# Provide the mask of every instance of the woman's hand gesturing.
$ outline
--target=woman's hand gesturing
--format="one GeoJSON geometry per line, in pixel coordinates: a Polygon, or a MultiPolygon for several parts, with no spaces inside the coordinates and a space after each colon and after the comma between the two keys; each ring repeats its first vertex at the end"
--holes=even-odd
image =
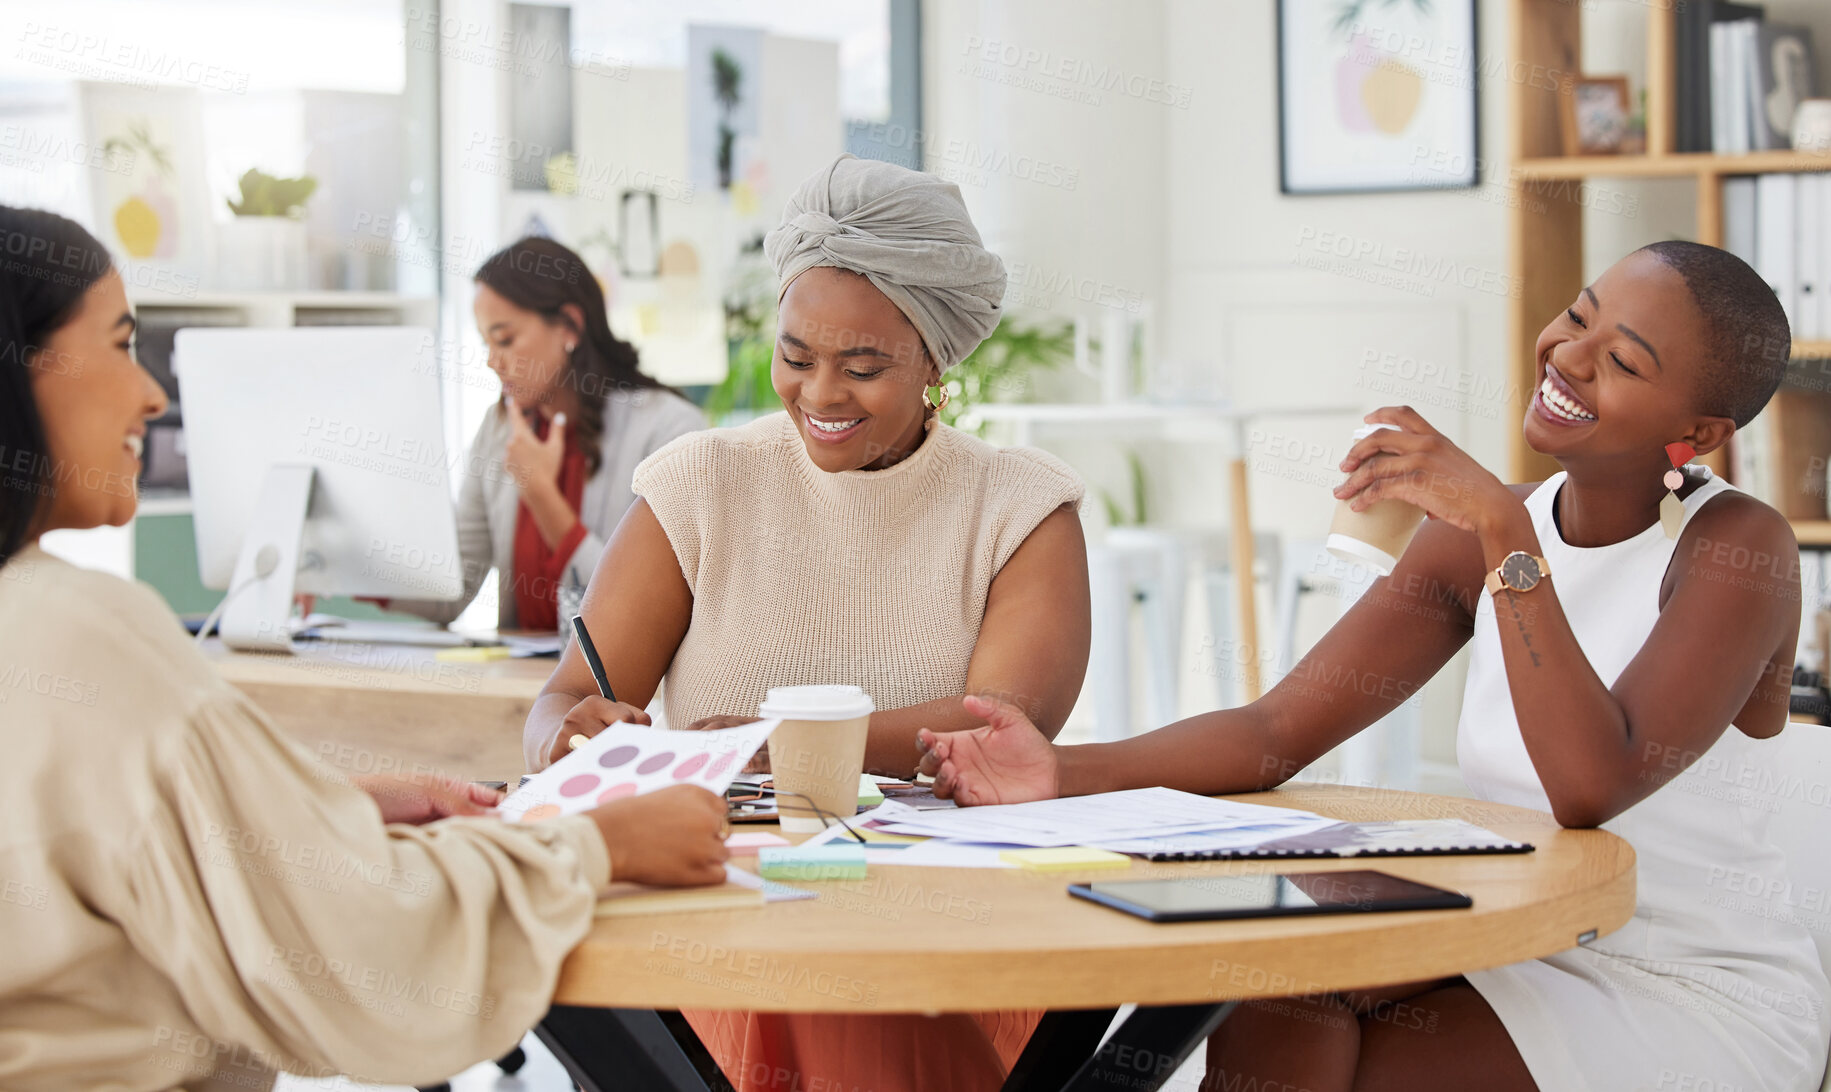
{"type": "Polygon", "coordinates": [[[970,730],[940,733],[921,728],[918,735],[923,754],[918,771],[934,777],[936,796],[954,799],[963,806],[1005,804],[1052,798],[1059,795],[1058,762],[1055,747],[1019,709],[1007,703],[968,695],[964,700],[966,711],[989,722],[987,726],[970,730]]]}

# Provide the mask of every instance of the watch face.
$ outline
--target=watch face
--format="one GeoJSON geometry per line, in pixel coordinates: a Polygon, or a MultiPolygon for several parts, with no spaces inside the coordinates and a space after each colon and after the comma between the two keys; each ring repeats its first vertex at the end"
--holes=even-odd
{"type": "Polygon", "coordinates": [[[1499,569],[1502,580],[1512,590],[1522,592],[1530,590],[1538,583],[1541,577],[1541,570],[1535,557],[1517,551],[1505,557],[1499,569]]]}

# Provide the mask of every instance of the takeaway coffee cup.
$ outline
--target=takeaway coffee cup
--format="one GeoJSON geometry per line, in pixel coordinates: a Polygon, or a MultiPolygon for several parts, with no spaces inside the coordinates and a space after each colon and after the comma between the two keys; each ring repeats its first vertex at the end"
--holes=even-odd
{"type": "MultiPolygon", "coordinates": [[[[1381,576],[1390,574],[1425,516],[1423,510],[1411,504],[1397,500],[1382,500],[1359,512],[1352,510],[1349,499],[1338,502],[1326,544],[1327,552],[1340,559],[1365,565],[1381,576]]],[[[1352,436],[1356,442],[1382,429],[1397,429],[1390,424],[1374,424],[1357,429],[1352,436]]]]}
{"type": "Polygon", "coordinates": [[[827,822],[808,806],[807,799],[827,814],[848,817],[856,813],[870,715],[875,711],[874,701],[857,686],[813,685],[771,688],[759,708],[759,716],[782,721],[771,734],[768,743],[771,777],[777,790],[802,796],[779,796],[776,802],[783,831],[806,834],[822,830],[827,822]]]}

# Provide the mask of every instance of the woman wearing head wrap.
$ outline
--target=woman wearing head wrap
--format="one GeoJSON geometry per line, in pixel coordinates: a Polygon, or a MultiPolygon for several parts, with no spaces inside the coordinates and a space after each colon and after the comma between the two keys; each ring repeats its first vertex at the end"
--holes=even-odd
{"type": "MultiPolygon", "coordinates": [[[[1002,262],[983,248],[956,187],[919,172],[846,155],[802,184],[764,244],[782,283],[772,381],[786,412],[675,440],[636,469],[634,503],[599,562],[583,609],[619,704],[599,697],[582,657],[570,647],[530,714],[524,737],[530,766],[543,767],[564,753],[568,738],[622,720],[637,721],[665,675],[667,716],[675,726],[715,727],[751,718],[770,686],[829,683],[857,684],[874,697],[866,769],[907,776],[916,766],[918,729],[955,730],[981,726],[979,695],[997,695],[1023,707],[1053,736],[1069,713],[1085,671],[1090,631],[1085,549],[1076,513],[1084,487],[1057,459],[1026,449],[997,449],[938,422],[928,392],[997,325],[1005,280],[1002,262]]],[[[1034,1014],[810,1017],[698,1012],[689,1015],[738,1089],[770,1089],[783,1071],[796,1074],[800,1086],[971,1090],[998,1086],[1034,1023],[1034,1014]]]]}

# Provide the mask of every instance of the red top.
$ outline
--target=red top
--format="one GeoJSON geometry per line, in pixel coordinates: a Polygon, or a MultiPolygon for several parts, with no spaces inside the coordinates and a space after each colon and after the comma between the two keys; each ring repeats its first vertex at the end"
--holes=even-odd
{"type": "MultiPolygon", "coordinates": [[[[568,561],[588,532],[582,522],[575,522],[571,530],[553,547],[548,547],[524,498],[518,507],[514,544],[512,581],[518,625],[529,630],[557,631],[558,627],[558,589],[568,561]]],[[[573,444],[569,431],[558,479],[561,494],[576,517],[580,512],[584,485],[588,475],[584,453],[573,444]]],[[[550,424],[543,418],[535,422],[536,435],[544,441],[550,424]]]]}

